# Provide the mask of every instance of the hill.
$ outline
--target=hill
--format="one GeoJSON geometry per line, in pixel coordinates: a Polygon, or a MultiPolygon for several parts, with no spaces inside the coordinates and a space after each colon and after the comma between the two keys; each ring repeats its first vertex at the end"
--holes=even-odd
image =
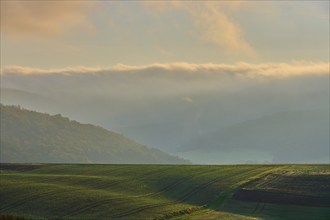
{"type": "Polygon", "coordinates": [[[273,163],[326,163],[329,159],[329,109],[323,109],[321,110],[297,111],[291,111],[281,112],[235,124],[219,130],[196,137],[182,147],[180,155],[197,162],[201,162],[206,161],[210,163],[226,163],[226,157],[232,158],[236,158],[236,163],[253,162],[263,162],[266,160],[273,163]]]}
{"type": "Polygon", "coordinates": [[[244,220],[253,219],[297,219],[301,220],[322,219],[329,219],[330,214],[329,205],[329,165],[226,165],[222,166],[210,165],[205,166],[197,165],[102,165],[30,164],[0,164],[1,178],[0,197],[1,195],[0,212],[3,215],[20,216],[29,219],[126,219],[138,220],[195,219],[240,219],[244,220]]]}
{"type": "MultiPolygon", "coordinates": [[[[210,72],[203,70],[192,73],[188,72],[180,72],[172,74],[166,70],[151,70],[134,75],[130,71],[121,72],[90,74],[2,74],[1,79],[1,103],[11,105],[20,105],[28,109],[55,114],[59,113],[80,122],[86,122],[99,125],[107,129],[116,131],[142,144],[158,148],[166,152],[174,152],[185,143],[199,135],[223,129],[234,124],[260,117],[290,110],[303,110],[329,108],[329,74],[298,75],[294,77],[272,77],[268,80],[262,76],[259,80],[246,76],[251,73],[225,73],[221,74],[215,70],[210,72]]],[[[237,163],[235,154],[228,162],[237,163]]],[[[207,154],[205,161],[195,161],[205,163],[210,160],[207,154]]]]}
{"type": "Polygon", "coordinates": [[[8,105],[12,105],[20,103],[21,105],[28,106],[34,106],[39,105],[42,103],[50,105],[52,100],[51,100],[47,97],[45,97],[42,95],[17,89],[5,88],[0,88],[1,94],[1,102],[8,105]]]}
{"type": "Polygon", "coordinates": [[[112,132],[100,127],[89,124],[82,124],[64,117],[59,114],[53,116],[48,114],[31,111],[18,107],[1,105],[1,162],[5,162],[34,163],[38,162],[49,163],[161,163],[172,163],[179,164],[188,162],[177,157],[169,155],[156,149],[149,148],[133,141],[119,134],[112,132]]]}

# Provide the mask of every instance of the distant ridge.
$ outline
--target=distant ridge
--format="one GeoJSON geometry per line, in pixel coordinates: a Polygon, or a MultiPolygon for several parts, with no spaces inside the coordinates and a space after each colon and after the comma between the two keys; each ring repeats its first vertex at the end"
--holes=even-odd
{"type": "Polygon", "coordinates": [[[117,133],[107,130],[101,127],[88,124],[82,124],[76,121],[71,120],[58,114],[53,116],[45,113],[41,113],[24,109],[17,106],[7,106],[1,104],[1,162],[30,163],[115,163],[139,164],[143,163],[148,164],[178,164],[189,163],[189,161],[167,154],[159,150],[146,147],[117,133]]]}
{"type": "Polygon", "coordinates": [[[276,163],[326,163],[329,159],[329,109],[319,109],[317,110],[285,111],[238,123],[216,131],[195,137],[181,148],[181,155],[186,158],[193,160],[193,156],[198,159],[202,155],[208,159],[215,157],[214,161],[207,161],[210,163],[220,161],[220,157],[225,157],[227,155],[241,159],[238,163],[251,162],[263,162],[261,161],[253,161],[259,158],[266,158],[262,153],[267,154],[272,158],[267,162],[276,163]]]}

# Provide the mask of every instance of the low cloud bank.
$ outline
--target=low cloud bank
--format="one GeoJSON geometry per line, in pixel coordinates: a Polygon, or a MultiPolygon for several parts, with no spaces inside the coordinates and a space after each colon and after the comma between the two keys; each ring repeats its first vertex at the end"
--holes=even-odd
{"type": "Polygon", "coordinates": [[[251,78],[266,77],[271,77],[280,78],[301,75],[310,75],[315,74],[320,75],[329,74],[329,63],[323,62],[296,61],[289,63],[265,63],[259,64],[245,63],[243,62],[235,64],[213,64],[215,63],[198,64],[181,62],[175,63],[156,63],[147,65],[135,66],[120,64],[107,68],[95,67],[88,67],[82,66],[52,69],[45,69],[17,66],[9,66],[2,69],[1,74],[24,74],[28,75],[51,74],[62,74],[66,75],[75,74],[107,74],[122,73],[131,74],[135,72],[144,74],[145,75],[155,75],[154,71],[161,71],[169,73],[177,73],[181,74],[186,73],[193,74],[201,74],[205,77],[216,74],[220,75],[223,74],[229,74],[251,78]]]}

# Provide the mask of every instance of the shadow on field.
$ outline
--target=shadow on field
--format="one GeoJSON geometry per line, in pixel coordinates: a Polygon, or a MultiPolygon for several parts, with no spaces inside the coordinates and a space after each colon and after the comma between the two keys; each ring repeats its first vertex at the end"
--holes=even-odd
{"type": "Polygon", "coordinates": [[[23,217],[21,217],[8,214],[4,214],[0,216],[0,220],[27,220],[23,217]]]}
{"type": "Polygon", "coordinates": [[[43,168],[41,167],[51,166],[48,164],[11,164],[1,163],[0,166],[0,170],[5,171],[10,171],[23,172],[30,171],[36,169],[43,168]]]}
{"type": "Polygon", "coordinates": [[[329,197],[310,196],[290,194],[287,193],[269,192],[261,190],[252,190],[240,189],[233,195],[233,199],[243,201],[249,202],[270,203],[280,204],[297,205],[305,206],[320,207],[330,207],[330,202],[329,197]]]}

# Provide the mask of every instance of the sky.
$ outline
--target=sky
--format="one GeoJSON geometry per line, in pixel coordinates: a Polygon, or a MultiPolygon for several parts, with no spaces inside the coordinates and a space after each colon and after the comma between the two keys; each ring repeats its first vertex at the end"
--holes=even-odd
{"type": "Polygon", "coordinates": [[[259,63],[300,61],[329,62],[329,1],[231,1],[173,1],[169,2],[153,1],[1,1],[1,67],[20,66],[39,68],[59,68],[81,66],[105,68],[120,64],[139,66],[160,63],[184,62],[197,64],[206,63],[224,63],[231,64],[239,62],[259,63]]]}
{"type": "Polygon", "coordinates": [[[183,157],[197,163],[244,163],[248,161],[282,163],[297,162],[303,163],[328,162],[329,156],[329,117],[329,1],[32,1],[1,1],[1,103],[14,104],[30,109],[53,114],[59,114],[84,123],[91,123],[122,134],[150,147],[154,147],[183,157]]]}

